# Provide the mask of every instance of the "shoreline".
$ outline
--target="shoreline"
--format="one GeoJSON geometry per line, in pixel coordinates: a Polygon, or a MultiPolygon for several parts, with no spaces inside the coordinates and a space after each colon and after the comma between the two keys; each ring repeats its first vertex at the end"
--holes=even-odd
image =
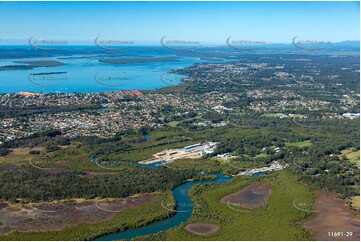
{"type": "Polygon", "coordinates": [[[119,90],[109,91],[89,92],[50,92],[46,93],[38,92],[28,91],[8,92],[0,92],[0,96],[3,95],[21,95],[26,96],[45,95],[49,95],[60,94],[64,95],[75,94],[92,94],[111,93],[122,92],[133,91],[137,91],[143,93],[160,93],[160,94],[165,91],[167,92],[170,89],[174,89],[180,88],[186,84],[188,84],[183,82],[176,85],[170,85],[165,87],[153,89],[146,89],[142,90],[138,89],[129,89],[119,90]]]}

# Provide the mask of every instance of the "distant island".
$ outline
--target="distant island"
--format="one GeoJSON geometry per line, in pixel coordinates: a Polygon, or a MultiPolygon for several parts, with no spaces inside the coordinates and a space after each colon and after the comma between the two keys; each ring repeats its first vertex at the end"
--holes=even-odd
{"type": "Polygon", "coordinates": [[[178,61],[178,59],[176,58],[132,58],[128,59],[122,58],[115,58],[113,59],[99,59],[99,62],[105,63],[116,64],[121,64],[136,63],[155,62],[171,62],[178,61]]]}
{"type": "Polygon", "coordinates": [[[50,75],[61,74],[65,74],[68,72],[42,72],[40,73],[33,73],[30,75],[50,75]]]}
{"type": "Polygon", "coordinates": [[[34,68],[37,67],[48,67],[61,66],[65,64],[59,61],[49,60],[40,60],[38,61],[14,61],[14,63],[18,63],[25,64],[29,65],[29,66],[34,68]]]}
{"type": "Polygon", "coordinates": [[[12,65],[2,66],[0,67],[0,71],[7,70],[26,70],[33,69],[39,67],[50,67],[61,66],[65,64],[59,61],[49,60],[41,60],[39,61],[13,61],[14,63],[25,64],[27,65],[12,65]]]}

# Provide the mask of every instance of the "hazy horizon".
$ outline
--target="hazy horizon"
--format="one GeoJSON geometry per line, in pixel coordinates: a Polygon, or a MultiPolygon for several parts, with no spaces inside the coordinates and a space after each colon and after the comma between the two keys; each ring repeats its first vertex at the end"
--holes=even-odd
{"type": "Polygon", "coordinates": [[[136,41],[156,43],[165,35],[167,39],[205,42],[207,44],[217,44],[224,43],[229,36],[236,40],[263,41],[270,43],[290,43],[296,35],[299,39],[336,42],[345,41],[359,41],[360,31],[359,21],[360,17],[359,2],[0,2],[0,21],[6,23],[0,30],[0,45],[13,42],[26,44],[30,37],[47,40],[65,40],[83,43],[92,42],[97,37],[106,40],[136,41]]]}

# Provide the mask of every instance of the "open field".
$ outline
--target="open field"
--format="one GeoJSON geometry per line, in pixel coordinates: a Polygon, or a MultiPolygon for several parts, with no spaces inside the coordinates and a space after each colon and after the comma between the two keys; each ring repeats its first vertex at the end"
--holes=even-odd
{"type": "Polygon", "coordinates": [[[185,122],[193,121],[197,120],[201,120],[202,119],[201,116],[196,116],[196,117],[184,119],[179,121],[173,121],[166,124],[170,126],[172,127],[176,127],[179,124],[185,122]]]}
{"type": "Polygon", "coordinates": [[[286,147],[289,146],[289,147],[292,146],[301,148],[306,147],[308,147],[312,145],[312,143],[308,140],[304,141],[298,142],[289,142],[285,143],[286,147]]]}
{"type": "Polygon", "coordinates": [[[12,152],[5,156],[0,157],[0,167],[3,166],[13,165],[18,166],[33,166],[41,168],[57,168],[73,170],[98,171],[105,171],[100,169],[96,165],[89,162],[91,156],[83,147],[71,144],[73,145],[61,146],[60,149],[52,152],[47,152],[44,147],[40,146],[33,148],[29,148],[25,147],[12,149],[11,148],[12,152]],[[30,151],[40,151],[40,154],[29,154],[30,151]]]}
{"type": "Polygon", "coordinates": [[[175,127],[181,122],[177,121],[171,121],[173,122],[169,122],[168,125],[172,127],[175,127]]]}
{"type": "Polygon", "coordinates": [[[339,155],[339,159],[340,157],[341,159],[344,154],[348,160],[352,163],[357,165],[360,169],[360,150],[354,150],[353,148],[349,148],[341,151],[341,155],[339,155]]]}
{"type": "Polygon", "coordinates": [[[253,158],[262,158],[270,156],[264,153],[261,153],[254,156],[256,157],[253,158]]]}
{"type": "Polygon", "coordinates": [[[37,159],[43,156],[39,155],[30,155],[29,152],[32,151],[38,151],[43,152],[44,150],[45,149],[41,147],[37,147],[32,149],[28,148],[19,148],[11,149],[12,151],[11,153],[5,156],[1,156],[0,159],[0,166],[5,165],[10,165],[8,164],[19,166],[23,165],[27,165],[29,161],[31,158],[36,159],[37,159]]]}

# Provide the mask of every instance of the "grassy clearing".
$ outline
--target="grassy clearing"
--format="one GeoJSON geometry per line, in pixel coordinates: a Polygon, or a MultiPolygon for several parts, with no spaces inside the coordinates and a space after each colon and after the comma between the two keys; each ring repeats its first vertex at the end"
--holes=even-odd
{"type": "Polygon", "coordinates": [[[173,121],[166,124],[170,125],[168,126],[175,127],[179,124],[185,122],[193,121],[197,120],[201,120],[201,116],[195,116],[197,117],[189,118],[179,121],[173,121]]]}
{"type": "Polygon", "coordinates": [[[253,158],[264,158],[270,156],[264,153],[261,153],[254,156],[256,157],[253,158]]]}
{"type": "Polygon", "coordinates": [[[341,151],[341,155],[339,155],[339,159],[340,157],[341,159],[344,154],[348,160],[352,163],[355,164],[360,168],[360,150],[354,150],[353,148],[349,148],[341,151]]]}
{"type": "Polygon", "coordinates": [[[44,148],[40,147],[39,147],[31,149],[29,148],[18,148],[12,149],[12,152],[6,156],[0,157],[0,166],[4,165],[14,165],[19,166],[28,164],[31,158],[36,159],[40,158],[43,156],[41,154],[37,155],[30,155],[29,152],[33,150],[39,151],[42,153],[44,152],[44,148]]]}
{"type": "Polygon", "coordinates": [[[169,122],[168,125],[172,127],[175,127],[181,122],[177,121],[171,121],[173,122],[169,122]]]}
{"type": "Polygon", "coordinates": [[[289,142],[285,143],[285,146],[292,147],[292,146],[294,147],[298,147],[300,148],[312,146],[312,142],[311,144],[310,140],[304,140],[306,141],[296,142],[289,142]]]}
{"type": "Polygon", "coordinates": [[[61,150],[50,153],[49,153],[48,157],[52,159],[52,160],[59,161],[78,162],[89,162],[91,155],[85,150],[81,147],[77,147],[72,145],[65,148],[62,148],[61,150]]]}
{"type": "Polygon", "coordinates": [[[351,203],[352,207],[358,210],[360,210],[360,196],[355,196],[351,198],[351,203]]]}
{"type": "Polygon", "coordinates": [[[266,117],[275,118],[279,118],[285,115],[282,113],[268,113],[266,114],[262,114],[261,117],[266,117]]]}

